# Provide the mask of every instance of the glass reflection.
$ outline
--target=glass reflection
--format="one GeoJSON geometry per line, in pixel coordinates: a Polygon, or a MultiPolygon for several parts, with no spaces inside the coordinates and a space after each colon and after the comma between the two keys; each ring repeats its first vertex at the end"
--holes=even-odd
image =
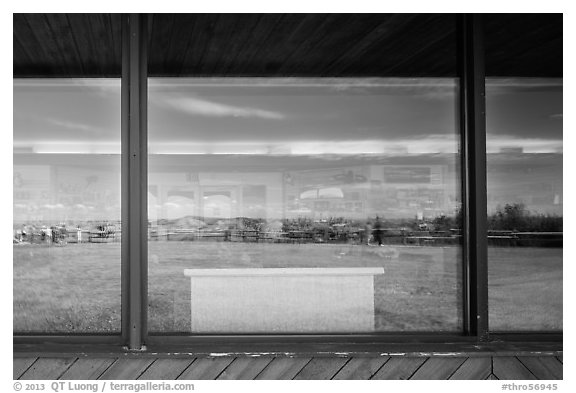
{"type": "Polygon", "coordinates": [[[34,79],[14,81],[13,187],[13,328],[15,332],[67,333],[104,332],[120,332],[120,80],[34,79]]]}
{"type": "Polygon", "coordinates": [[[154,79],[149,82],[149,303],[150,331],[221,333],[420,331],[457,331],[461,329],[461,299],[458,142],[454,115],[456,83],[454,79],[305,79],[154,79]]]}
{"type": "Polygon", "coordinates": [[[490,329],[494,331],[562,330],[563,246],[563,198],[562,79],[523,78],[509,79],[489,78],[486,83],[487,103],[487,151],[489,276],[490,329]]]}

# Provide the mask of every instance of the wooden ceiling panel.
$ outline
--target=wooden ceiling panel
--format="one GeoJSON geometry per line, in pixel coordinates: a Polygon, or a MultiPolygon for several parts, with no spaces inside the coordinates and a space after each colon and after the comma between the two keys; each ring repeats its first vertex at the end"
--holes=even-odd
{"type": "Polygon", "coordinates": [[[49,58],[44,46],[37,38],[37,34],[36,29],[31,26],[29,22],[30,19],[28,15],[20,14],[14,14],[13,26],[14,48],[18,47],[22,50],[18,52],[15,51],[13,55],[13,68],[14,76],[22,75],[49,75],[54,72],[57,66],[55,59],[49,58]]]}
{"type": "Polygon", "coordinates": [[[302,23],[290,38],[287,43],[288,45],[287,50],[283,51],[284,43],[282,39],[276,43],[268,43],[270,44],[277,45],[280,50],[275,52],[280,56],[272,60],[280,67],[275,71],[281,75],[292,76],[302,74],[323,75],[326,64],[333,60],[335,55],[340,52],[345,41],[339,41],[340,45],[335,47],[338,40],[338,36],[335,32],[343,30],[348,31],[351,24],[349,19],[341,15],[319,15],[315,14],[306,16],[302,23]]]}
{"type": "MultiPolygon", "coordinates": [[[[209,50],[210,44],[210,40],[205,38],[212,35],[218,19],[218,15],[196,15],[192,18],[194,22],[190,29],[191,33],[185,48],[184,45],[180,45],[181,50],[185,50],[185,56],[180,70],[174,70],[170,66],[159,68],[154,61],[151,61],[149,66],[150,74],[156,76],[168,76],[195,75],[199,73],[209,50]]],[[[167,64],[170,64],[171,59],[166,59],[167,64]]],[[[152,34],[151,41],[155,39],[152,34]]]]}
{"type": "Polygon", "coordinates": [[[121,73],[121,52],[120,19],[119,15],[98,14],[14,14],[14,45],[19,44],[28,55],[23,58],[14,53],[14,77],[119,77],[121,73]]]}
{"type": "MultiPolygon", "coordinates": [[[[270,26],[266,29],[261,26],[259,30],[267,30],[268,34],[264,35],[252,49],[252,53],[245,53],[244,55],[247,60],[244,64],[237,65],[239,71],[247,76],[270,75],[276,74],[292,51],[298,47],[299,42],[297,37],[301,35],[303,29],[309,28],[307,20],[303,15],[296,14],[268,15],[260,22],[270,26]]],[[[313,16],[308,16],[308,20],[312,17],[313,16]]]]}
{"type": "MultiPolygon", "coordinates": [[[[154,39],[149,39],[149,48],[148,53],[150,65],[149,69],[152,72],[166,68],[168,59],[173,58],[172,68],[180,69],[183,61],[183,56],[186,52],[181,49],[187,47],[189,36],[180,31],[180,34],[174,32],[176,24],[175,16],[171,14],[154,15],[152,19],[150,37],[154,37],[154,39]],[[169,53],[176,45],[172,41],[176,38],[178,44],[180,56],[176,53],[169,53]],[[174,37],[174,34],[178,34],[178,37],[174,37]]],[[[184,28],[186,31],[190,30],[188,20],[180,22],[179,26],[184,28]]]]}
{"type": "Polygon", "coordinates": [[[252,68],[255,73],[257,72],[253,69],[260,61],[262,54],[267,55],[269,52],[268,48],[262,48],[270,39],[274,43],[272,36],[277,26],[287,23],[289,24],[284,15],[278,14],[261,15],[257,16],[255,23],[247,32],[243,34],[242,43],[238,46],[234,48],[234,55],[230,57],[223,69],[224,74],[247,74],[252,68]]]}
{"type": "MultiPolygon", "coordinates": [[[[343,71],[347,74],[358,75],[377,73],[388,76],[455,76],[457,72],[456,61],[456,16],[436,15],[418,15],[417,17],[395,26],[388,36],[383,37],[360,58],[349,62],[349,66],[343,71]]],[[[403,18],[400,14],[397,18],[403,18]]]]}
{"type": "MultiPolygon", "coordinates": [[[[383,45],[384,42],[391,41],[396,33],[406,25],[412,23],[417,17],[417,15],[411,15],[388,15],[378,19],[375,27],[358,39],[348,45],[346,50],[339,54],[334,62],[327,67],[326,72],[329,75],[338,75],[344,73],[348,69],[352,67],[352,64],[360,64],[367,63],[368,55],[378,51],[377,48],[383,45]]],[[[381,60],[386,58],[387,53],[379,53],[378,56],[381,60]]]]}
{"type": "MultiPolygon", "coordinates": [[[[149,42],[149,76],[276,76],[385,77],[456,76],[456,16],[450,14],[153,14],[149,42]]],[[[14,14],[14,49],[13,68],[15,77],[119,77],[121,73],[121,31],[119,14],[14,14]]],[[[562,14],[496,14],[485,16],[487,76],[521,76],[562,77],[562,14]]]]}
{"type": "Polygon", "coordinates": [[[562,77],[563,73],[562,56],[563,23],[562,14],[493,14],[484,16],[485,24],[486,74],[492,76],[514,76],[527,77],[532,76],[555,77],[562,77]]]}

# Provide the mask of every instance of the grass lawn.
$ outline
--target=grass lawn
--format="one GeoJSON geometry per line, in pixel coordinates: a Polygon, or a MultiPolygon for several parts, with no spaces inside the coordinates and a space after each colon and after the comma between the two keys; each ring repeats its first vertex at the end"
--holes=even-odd
{"type": "MultiPolygon", "coordinates": [[[[365,267],[384,266],[385,274],[375,278],[376,331],[460,331],[462,324],[460,249],[456,247],[426,247],[410,246],[376,247],[361,245],[239,243],[230,242],[157,241],[149,243],[149,327],[152,332],[186,332],[190,330],[190,281],[183,274],[183,269],[204,268],[344,267],[365,267]]],[[[14,310],[13,327],[15,332],[120,332],[120,245],[116,243],[103,244],[70,244],[62,247],[39,245],[14,245],[14,310]]],[[[562,329],[562,249],[494,248],[490,250],[490,280],[491,324],[499,329],[524,326],[528,329],[562,329]]]]}
{"type": "Polygon", "coordinates": [[[83,243],[61,246],[33,244],[29,245],[14,245],[13,252],[13,327],[15,332],[120,332],[121,325],[120,243],[100,244],[83,243]]]}
{"type": "Polygon", "coordinates": [[[563,316],[562,312],[563,300],[563,273],[562,248],[502,248],[490,247],[489,252],[489,307],[490,313],[489,323],[492,331],[528,330],[562,330],[563,316]]]}
{"type": "Polygon", "coordinates": [[[175,331],[184,332],[190,329],[189,279],[182,274],[185,268],[262,268],[313,267],[384,267],[385,273],[375,279],[375,297],[376,329],[384,331],[401,330],[442,330],[457,331],[461,323],[458,278],[460,274],[457,261],[458,248],[420,247],[378,247],[354,245],[314,244],[289,244],[198,242],[150,242],[149,248],[150,331],[175,331]]]}

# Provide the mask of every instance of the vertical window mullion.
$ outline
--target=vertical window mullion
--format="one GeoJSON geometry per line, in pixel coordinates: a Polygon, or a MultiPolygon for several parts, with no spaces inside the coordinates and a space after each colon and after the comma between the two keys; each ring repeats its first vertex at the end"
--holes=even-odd
{"type": "Polygon", "coordinates": [[[129,266],[130,258],[128,236],[130,227],[128,210],[129,202],[129,189],[128,185],[129,173],[129,144],[130,140],[129,135],[129,74],[129,24],[127,15],[123,14],[121,18],[122,43],[121,50],[122,61],[121,66],[122,70],[121,83],[121,224],[122,228],[121,249],[121,299],[122,339],[124,344],[128,346],[129,328],[129,286],[130,282],[129,277],[129,266]]]}
{"type": "Polygon", "coordinates": [[[122,52],[122,223],[124,235],[122,239],[122,299],[123,339],[130,350],[142,350],[146,334],[147,274],[147,96],[147,19],[145,15],[131,14],[123,16],[122,52]]]}
{"type": "Polygon", "coordinates": [[[482,19],[480,14],[466,15],[460,16],[459,27],[461,80],[460,87],[460,117],[462,137],[462,211],[464,234],[463,254],[464,256],[465,334],[477,337],[479,341],[486,341],[488,337],[488,280],[487,257],[487,196],[486,173],[486,133],[485,110],[485,71],[482,19]]]}

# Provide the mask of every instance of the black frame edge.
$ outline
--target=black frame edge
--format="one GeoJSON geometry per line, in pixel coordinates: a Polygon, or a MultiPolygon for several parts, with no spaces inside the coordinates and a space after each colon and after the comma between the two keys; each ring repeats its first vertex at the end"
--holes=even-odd
{"type": "Polygon", "coordinates": [[[125,344],[129,349],[138,351],[143,349],[147,331],[147,200],[147,62],[148,29],[147,16],[140,14],[123,15],[122,72],[122,193],[122,229],[124,233],[122,245],[122,295],[123,299],[122,318],[122,334],[125,344]]]}
{"type": "Polygon", "coordinates": [[[487,254],[487,199],[486,152],[485,93],[485,59],[482,14],[464,14],[459,16],[458,25],[460,76],[460,111],[462,182],[462,210],[464,239],[463,246],[464,268],[464,333],[476,337],[481,343],[489,340],[488,312],[488,277],[487,254]]]}

